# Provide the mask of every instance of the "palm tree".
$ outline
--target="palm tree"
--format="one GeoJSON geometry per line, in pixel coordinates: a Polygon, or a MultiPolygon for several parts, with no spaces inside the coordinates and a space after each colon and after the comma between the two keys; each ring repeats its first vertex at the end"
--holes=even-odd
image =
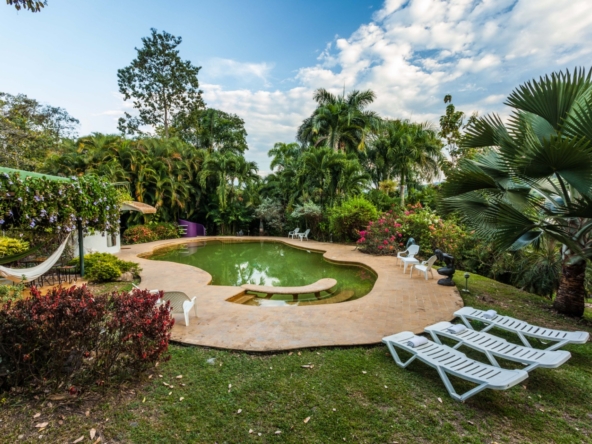
{"type": "Polygon", "coordinates": [[[373,148],[378,154],[375,158],[378,162],[375,167],[381,171],[376,175],[380,182],[391,180],[392,176],[398,176],[400,189],[401,207],[405,202],[405,187],[408,183],[416,178],[431,180],[440,170],[440,166],[443,159],[442,150],[442,143],[436,131],[428,123],[414,123],[407,120],[388,120],[383,123],[382,129],[377,138],[373,143],[373,148]]]}
{"type": "Polygon", "coordinates": [[[482,117],[471,126],[464,144],[468,148],[489,148],[486,152],[470,160],[462,160],[443,186],[443,210],[457,211],[482,235],[491,239],[496,247],[503,249],[515,249],[540,242],[544,235],[562,244],[562,274],[553,307],[565,315],[580,316],[584,313],[586,261],[592,258],[592,73],[581,70],[561,72],[528,82],[512,92],[505,104],[515,109],[505,126],[497,115],[482,117]]]}
{"type": "Polygon", "coordinates": [[[297,138],[302,144],[317,146],[327,146],[337,151],[343,151],[355,149],[363,151],[370,134],[380,126],[380,119],[375,112],[365,110],[365,108],[375,100],[375,93],[370,90],[364,91],[353,91],[347,95],[336,96],[324,89],[318,89],[313,96],[318,105],[316,109],[310,117],[306,119],[298,129],[297,138]]]}

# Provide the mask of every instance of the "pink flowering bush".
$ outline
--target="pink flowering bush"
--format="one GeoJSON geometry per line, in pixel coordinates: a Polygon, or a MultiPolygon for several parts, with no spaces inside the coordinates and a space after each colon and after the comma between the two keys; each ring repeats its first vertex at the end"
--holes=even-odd
{"type": "Polygon", "coordinates": [[[359,231],[359,238],[357,242],[361,251],[372,254],[381,255],[394,255],[403,246],[401,229],[402,225],[397,219],[397,215],[391,211],[389,211],[378,218],[378,220],[369,222],[365,230],[359,231]]]}
{"type": "Polygon", "coordinates": [[[393,255],[405,249],[405,245],[409,238],[413,238],[420,247],[420,256],[426,258],[430,256],[436,248],[456,256],[460,256],[460,250],[467,234],[454,220],[444,220],[429,208],[423,208],[419,203],[415,205],[408,205],[404,211],[391,210],[381,215],[379,219],[369,223],[365,230],[359,231],[359,238],[357,242],[361,251],[371,254],[386,255],[393,255]]]}

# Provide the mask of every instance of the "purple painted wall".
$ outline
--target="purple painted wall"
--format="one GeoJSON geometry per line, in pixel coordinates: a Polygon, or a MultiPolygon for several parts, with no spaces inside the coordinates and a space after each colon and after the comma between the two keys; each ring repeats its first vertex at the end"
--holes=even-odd
{"type": "Polygon", "coordinates": [[[190,237],[205,236],[205,229],[204,225],[192,222],[179,219],[178,222],[179,225],[183,225],[187,227],[186,233],[183,237],[190,237]]]}

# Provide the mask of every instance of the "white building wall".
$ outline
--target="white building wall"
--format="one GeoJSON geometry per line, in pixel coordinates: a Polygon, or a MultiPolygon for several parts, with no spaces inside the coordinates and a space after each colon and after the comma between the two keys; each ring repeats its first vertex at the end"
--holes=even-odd
{"type": "MultiPolygon", "coordinates": [[[[112,246],[109,246],[109,234],[96,233],[92,235],[88,235],[84,237],[84,244],[85,254],[88,254],[92,252],[98,252],[115,254],[120,252],[121,244],[121,240],[119,232],[115,237],[116,244],[112,246]]],[[[74,244],[74,256],[78,257],[79,253],[78,248],[78,240],[73,238],[74,244]]]]}

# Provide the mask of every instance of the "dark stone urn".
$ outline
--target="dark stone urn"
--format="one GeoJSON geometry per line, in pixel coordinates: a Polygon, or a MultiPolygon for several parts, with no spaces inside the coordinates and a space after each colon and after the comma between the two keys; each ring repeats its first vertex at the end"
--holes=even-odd
{"type": "Polygon", "coordinates": [[[438,285],[447,286],[453,286],[455,285],[452,278],[455,272],[455,261],[454,257],[446,253],[443,253],[441,250],[437,249],[434,252],[438,259],[438,261],[442,261],[445,263],[445,267],[442,267],[437,270],[437,273],[443,276],[446,276],[446,278],[438,280],[438,285]]]}

